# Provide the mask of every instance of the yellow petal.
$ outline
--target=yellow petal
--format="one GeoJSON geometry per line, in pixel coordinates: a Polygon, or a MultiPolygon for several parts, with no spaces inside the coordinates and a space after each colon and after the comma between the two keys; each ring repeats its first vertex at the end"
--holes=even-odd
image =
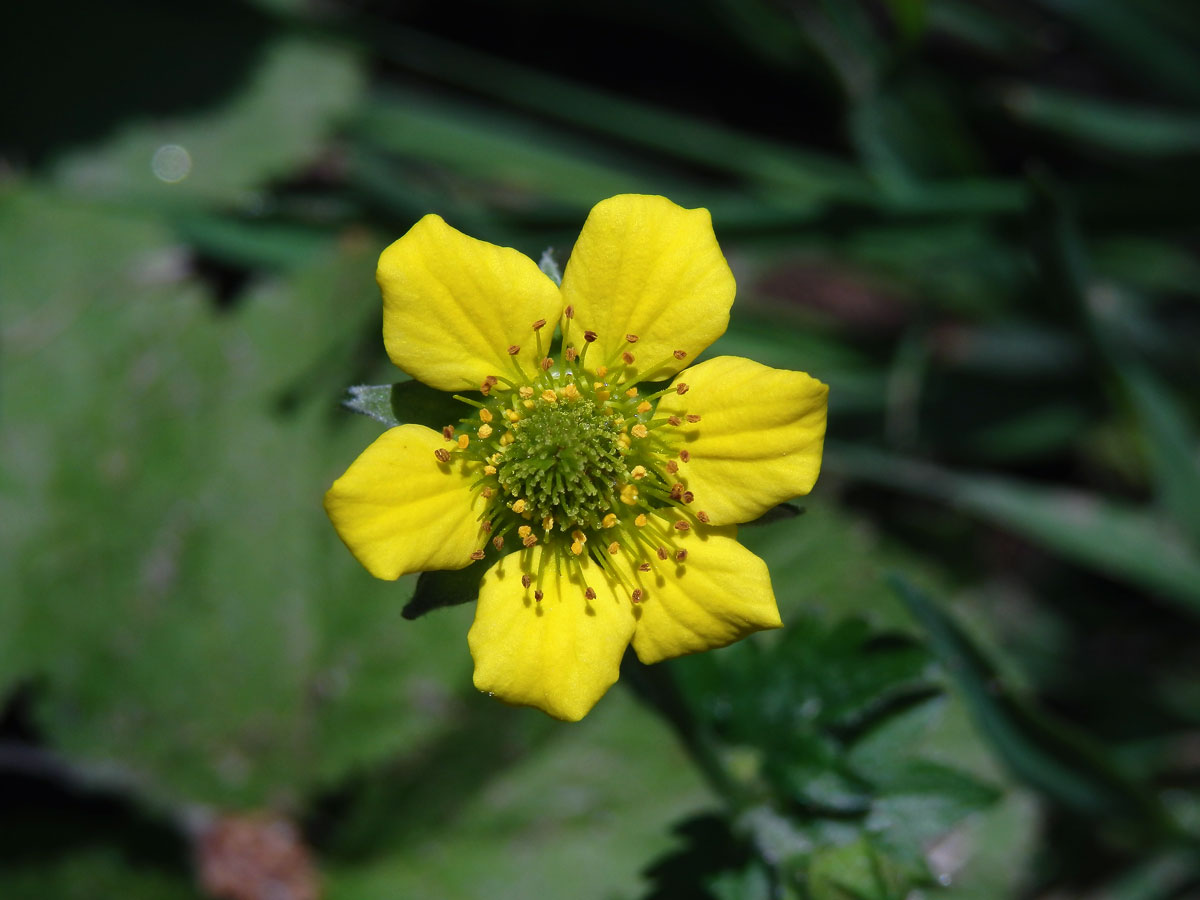
{"type": "Polygon", "coordinates": [[[557,718],[570,721],[580,720],[618,678],[620,661],[635,627],[630,602],[619,600],[596,565],[581,556],[584,582],[571,564],[540,546],[506,556],[491,568],[483,578],[474,621],[467,638],[475,663],[474,686],[510,704],[534,706],[557,718]],[[521,575],[527,571],[535,577],[547,553],[540,583],[543,599],[535,600],[536,583],[525,589],[521,575]],[[590,584],[597,597],[589,602],[583,593],[590,584]]]}
{"type": "Polygon", "coordinates": [[[618,195],[594,206],[570,255],[562,283],[563,302],[574,307],[575,317],[571,327],[571,339],[580,348],[583,330],[596,331],[597,337],[586,358],[593,368],[608,363],[626,350],[634,355],[634,380],[668,379],[726,331],[736,283],[714,235],[709,211],[703,209],[687,210],[660,196],[618,195]],[[686,357],[680,361],[672,353],[682,349],[686,357]],[[626,335],[637,336],[636,344],[627,342],[626,335]]]}
{"type": "Polygon", "coordinates": [[[658,415],[700,415],[700,422],[677,427],[691,459],[680,463],[677,476],[695,494],[694,509],[706,511],[714,525],[741,523],[753,520],[777,504],[809,492],[817,479],[821,463],[826,421],[828,386],[804,373],[776,369],[739,357],[718,357],[699,364],[682,373],[676,381],[690,386],[686,394],[669,393],[659,402],[658,415]]]}
{"type": "Polygon", "coordinates": [[[736,540],[736,528],[695,526],[683,535],[660,515],[655,515],[643,531],[670,550],[671,558],[663,563],[653,557],[650,573],[639,573],[626,561],[626,575],[644,588],[632,645],[640,660],[648,664],[690,653],[723,647],[754,632],[782,626],[766,564],[736,540]],[[686,561],[679,563],[674,559],[676,549],[687,549],[686,561]]]}
{"type": "Polygon", "coordinates": [[[325,494],[325,508],[342,541],[374,577],[391,580],[416,571],[461,568],[470,563],[470,554],[485,542],[477,517],[486,501],[471,494],[470,479],[455,462],[440,464],[433,451],[446,445],[441,434],[419,425],[403,425],[390,429],[373,442],[325,494]]]}
{"type": "Polygon", "coordinates": [[[512,378],[516,373],[507,348],[514,346],[521,348],[515,357],[524,371],[533,373],[540,358],[533,323],[542,319],[551,324],[541,330],[543,356],[562,308],[557,286],[527,257],[513,249],[501,247],[466,236],[432,214],[426,216],[382,253],[376,272],[384,303],[383,337],[388,354],[396,365],[426,384],[444,390],[477,389],[487,375],[512,378]]]}

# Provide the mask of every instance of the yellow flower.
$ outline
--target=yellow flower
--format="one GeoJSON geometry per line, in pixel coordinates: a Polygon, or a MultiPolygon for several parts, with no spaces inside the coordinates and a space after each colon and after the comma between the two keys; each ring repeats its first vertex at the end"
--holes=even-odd
{"type": "Polygon", "coordinates": [[[382,253],[377,271],[384,302],[384,343],[393,362],[416,379],[440,390],[470,392],[462,421],[440,433],[419,425],[394,426],[368,447],[326,494],[325,507],[342,540],[370,573],[385,580],[420,571],[462,568],[489,556],[468,641],[475,664],[474,685],[508,703],[535,706],[560,719],[580,720],[618,678],[619,663],[629,644],[645,664],[728,644],[758,630],[782,625],[765,563],[737,542],[735,526],[811,489],[818,475],[825,429],[827,386],[803,373],[773,369],[740,357],[718,357],[681,370],[725,331],[736,287],[704,209],[687,210],[657,196],[621,195],[601,202],[589,213],[559,287],[523,254],[468,237],[430,214],[382,253]],[[551,345],[556,322],[562,334],[557,355],[551,345]]]}

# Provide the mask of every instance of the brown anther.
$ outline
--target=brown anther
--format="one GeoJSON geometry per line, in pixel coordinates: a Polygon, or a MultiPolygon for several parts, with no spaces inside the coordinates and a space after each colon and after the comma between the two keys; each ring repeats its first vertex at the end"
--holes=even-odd
{"type": "Polygon", "coordinates": [[[696,514],[699,521],[707,525],[710,521],[710,517],[705,511],[701,510],[696,514]]]}
{"type": "Polygon", "coordinates": [[[450,425],[445,425],[442,430],[442,435],[445,441],[450,441],[453,437],[455,430],[454,426],[450,425]]]}
{"type": "Polygon", "coordinates": [[[674,559],[678,562],[682,562],[686,561],[689,552],[685,549],[680,549],[676,551],[674,559]]]}
{"type": "Polygon", "coordinates": [[[572,346],[568,346],[564,351],[564,355],[568,362],[574,362],[578,357],[578,351],[572,346]]]}
{"type": "Polygon", "coordinates": [[[522,587],[527,589],[532,583],[532,579],[531,575],[527,574],[523,574],[521,578],[522,587]]]}
{"type": "Polygon", "coordinates": [[[484,551],[482,549],[473,551],[470,555],[470,558],[474,561],[478,561],[483,559],[485,555],[484,551]]]}
{"type": "Polygon", "coordinates": [[[687,356],[687,352],[681,349],[677,349],[673,351],[673,356],[678,360],[684,360],[687,356]]]}
{"type": "Polygon", "coordinates": [[[531,534],[524,538],[522,542],[524,546],[528,548],[533,546],[537,543],[538,539],[536,535],[531,534]]]}
{"type": "Polygon", "coordinates": [[[686,418],[688,422],[694,424],[700,422],[701,418],[700,415],[694,414],[687,414],[686,418]]]}
{"type": "Polygon", "coordinates": [[[492,539],[492,543],[496,550],[502,550],[504,543],[504,539],[502,535],[497,535],[492,539]]]}
{"type": "Polygon", "coordinates": [[[678,416],[672,415],[668,417],[668,424],[672,426],[679,426],[682,420],[678,416]]]}
{"type": "Polygon", "coordinates": [[[563,314],[565,318],[570,319],[574,319],[574,310],[573,305],[567,305],[564,310],[563,314]]]}
{"type": "Polygon", "coordinates": [[[676,390],[677,394],[683,395],[687,393],[689,389],[689,385],[681,382],[677,385],[676,390]]]}
{"type": "Polygon", "coordinates": [[[493,375],[489,375],[485,377],[484,382],[490,386],[493,386],[497,384],[499,380],[498,376],[493,375]]]}
{"type": "Polygon", "coordinates": [[[678,471],[678,463],[673,460],[668,460],[665,465],[665,468],[668,473],[673,474],[678,471]]]}
{"type": "Polygon", "coordinates": [[[622,353],[622,359],[626,366],[631,365],[635,362],[635,357],[631,352],[626,351],[622,353]]]}
{"type": "Polygon", "coordinates": [[[675,530],[682,532],[686,532],[690,530],[690,524],[685,520],[679,520],[674,523],[675,530]]]}
{"type": "Polygon", "coordinates": [[[484,521],[481,526],[483,531],[486,533],[490,533],[492,531],[493,525],[491,521],[484,521]]]}
{"type": "Polygon", "coordinates": [[[639,571],[644,572],[649,572],[651,569],[651,564],[647,562],[644,562],[639,565],[639,571]]]}
{"type": "Polygon", "coordinates": [[[607,548],[610,555],[616,555],[619,551],[619,544],[614,541],[607,548]]]}
{"type": "Polygon", "coordinates": [[[694,500],[694,496],[693,492],[685,490],[682,494],[680,498],[684,504],[691,504],[694,500]]]}
{"type": "Polygon", "coordinates": [[[585,591],[585,598],[588,600],[592,600],[596,599],[596,592],[592,587],[588,586],[585,591]]]}
{"type": "Polygon", "coordinates": [[[676,500],[680,500],[685,489],[685,486],[681,483],[677,482],[672,485],[670,492],[671,499],[676,500]]]}
{"type": "Polygon", "coordinates": [[[631,596],[631,601],[635,604],[640,603],[643,597],[643,593],[641,589],[633,589],[631,596]]]}
{"type": "Polygon", "coordinates": [[[535,601],[540,602],[543,598],[544,594],[540,589],[536,589],[534,593],[534,597],[535,601]]]}
{"type": "Polygon", "coordinates": [[[545,357],[541,362],[541,367],[544,371],[548,371],[553,365],[553,359],[549,357],[545,357]]]}
{"type": "Polygon", "coordinates": [[[546,319],[543,318],[538,320],[533,323],[532,327],[535,332],[539,330],[546,325],[546,319]]]}
{"type": "Polygon", "coordinates": [[[690,454],[688,450],[682,449],[679,454],[679,457],[682,462],[687,463],[690,459],[690,454]]]}
{"type": "Polygon", "coordinates": [[[669,554],[665,547],[659,546],[657,549],[657,556],[662,560],[668,560],[669,554]]]}
{"type": "Polygon", "coordinates": [[[630,343],[636,343],[638,340],[638,336],[634,334],[625,334],[625,340],[630,343]]]}
{"type": "Polygon", "coordinates": [[[511,356],[517,355],[520,351],[520,345],[510,345],[507,349],[508,354],[511,356]]]}
{"type": "Polygon", "coordinates": [[[490,499],[495,496],[496,490],[490,486],[484,488],[481,492],[482,497],[485,499],[490,499]]]}
{"type": "Polygon", "coordinates": [[[440,448],[434,451],[434,454],[438,461],[442,463],[448,463],[450,460],[450,452],[444,449],[440,448]]]}
{"type": "Polygon", "coordinates": [[[589,343],[596,341],[598,336],[596,332],[592,330],[585,330],[584,335],[584,340],[589,343]]]}
{"type": "Polygon", "coordinates": [[[492,385],[485,380],[480,386],[480,392],[485,396],[489,396],[491,389],[492,385]]]}

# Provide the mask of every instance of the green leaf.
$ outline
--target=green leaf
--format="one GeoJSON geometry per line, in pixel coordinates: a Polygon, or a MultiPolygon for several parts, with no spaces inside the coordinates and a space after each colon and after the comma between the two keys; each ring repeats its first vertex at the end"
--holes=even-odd
{"type": "Polygon", "coordinates": [[[1167,818],[1154,794],[1122,772],[1090,738],[1047,715],[1007,689],[995,669],[953,619],[922,592],[897,575],[890,578],[893,587],[926,632],[945,669],[957,685],[979,731],[1014,774],[1082,816],[1124,820],[1148,835],[1160,835],[1166,827],[1167,818]]]}
{"type": "Polygon", "coordinates": [[[475,602],[478,597],[481,579],[489,564],[480,562],[459,570],[426,572],[420,574],[412,599],[403,607],[402,614],[405,619],[414,620],[435,609],[475,602]]]}
{"type": "Polygon", "coordinates": [[[365,415],[389,427],[405,424],[420,424],[439,431],[446,425],[458,421],[462,416],[462,409],[448,394],[429,387],[416,380],[410,380],[388,385],[360,385],[347,388],[348,397],[341,404],[354,412],[365,415]]]}

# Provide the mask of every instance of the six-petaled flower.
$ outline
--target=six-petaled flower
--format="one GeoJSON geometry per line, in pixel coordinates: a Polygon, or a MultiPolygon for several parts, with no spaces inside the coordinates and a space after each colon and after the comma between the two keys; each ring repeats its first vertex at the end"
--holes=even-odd
{"type": "Polygon", "coordinates": [[[384,300],[384,344],[395,365],[427,385],[458,394],[469,414],[439,431],[413,424],[393,427],[367,448],[326,494],[326,509],[341,538],[370,573],[386,580],[419,571],[462,568],[484,560],[475,619],[468,636],[477,687],[510,703],[535,706],[560,719],[579,720],[617,679],[622,656],[629,644],[645,664],[722,645],[781,623],[766,564],[736,540],[736,526],[810,490],[819,472],[825,427],[827,386],[809,376],[726,355],[686,367],[726,329],[736,286],[705,209],[685,210],[660,196],[621,195],[599,203],[589,215],[558,286],[521,253],[470,238],[430,214],[382,253],[377,274],[384,300]]]}

